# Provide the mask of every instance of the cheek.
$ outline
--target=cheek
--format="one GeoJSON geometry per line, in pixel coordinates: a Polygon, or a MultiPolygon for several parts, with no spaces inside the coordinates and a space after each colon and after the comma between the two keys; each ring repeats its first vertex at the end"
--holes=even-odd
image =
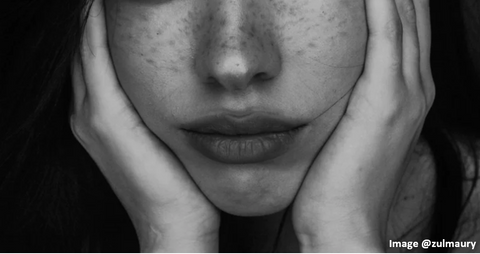
{"type": "Polygon", "coordinates": [[[292,94],[301,93],[303,107],[314,110],[310,115],[321,115],[326,110],[333,106],[344,107],[346,103],[334,103],[345,97],[353,87],[361,73],[364,65],[367,40],[367,29],[364,5],[364,1],[342,0],[325,0],[321,1],[313,0],[307,4],[295,10],[302,15],[288,15],[277,21],[282,30],[280,39],[283,55],[284,68],[283,79],[285,84],[289,84],[291,88],[285,87],[292,94]],[[296,88],[290,84],[299,84],[296,88]]]}
{"type": "Polygon", "coordinates": [[[109,0],[107,4],[108,15],[107,22],[110,48],[117,74],[123,88],[142,116],[152,116],[164,118],[172,113],[165,110],[172,109],[169,105],[174,105],[173,98],[178,102],[184,100],[172,94],[181,94],[182,90],[188,82],[182,72],[189,67],[189,61],[193,53],[189,44],[189,34],[185,20],[180,17],[169,17],[171,12],[167,4],[161,8],[153,8],[147,5],[137,5],[134,1],[122,0],[115,1],[109,0]]]}
{"type": "Polygon", "coordinates": [[[364,1],[340,0],[330,0],[316,1],[316,0],[296,11],[302,14],[288,16],[277,21],[278,25],[282,30],[281,35],[283,50],[287,55],[286,59],[290,61],[301,61],[310,63],[342,68],[361,65],[363,64],[367,38],[367,30],[364,6],[364,1]]]}

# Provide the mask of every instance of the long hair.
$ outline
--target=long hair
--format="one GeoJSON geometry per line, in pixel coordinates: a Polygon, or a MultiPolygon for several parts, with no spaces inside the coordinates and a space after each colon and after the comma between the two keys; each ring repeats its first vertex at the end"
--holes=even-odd
{"type": "MultiPolygon", "coordinates": [[[[137,252],[139,247],[135,232],[127,214],[91,158],[72,135],[69,124],[69,108],[72,96],[70,66],[74,53],[79,46],[83,30],[82,13],[91,4],[91,0],[18,0],[9,2],[0,17],[0,34],[4,44],[0,49],[0,202],[0,226],[1,252],[137,252]]],[[[467,165],[462,156],[458,141],[477,162],[475,140],[479,139],[480,87],[480,48],[476,44],[480,39],[480,3],[475,0],[431,0],[431,8],[433,41],[432,50],[432,70],[436,86],[437,96],[421,135],[428,141],[434,157],[436,170],[436,188],[430,235],[432,240],[455,239],[460,217],[475,185],[470,190],[465,200],[463,190],[467,165]]],[[[475,162],[475,177],[478,178],[478,167],[475,162]]]]}

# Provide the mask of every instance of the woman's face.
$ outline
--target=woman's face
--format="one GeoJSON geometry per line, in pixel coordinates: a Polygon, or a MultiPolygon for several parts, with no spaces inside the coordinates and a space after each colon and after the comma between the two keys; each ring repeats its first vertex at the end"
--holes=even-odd
{"type": "Polygon", "coordinates": [[[350,93],[363,68],[367,32],[363,0],[112,0],[106,0],[107,18],[110,49],[120,83],[145,123],[177,156],[200,189],[218,208],[233,214],[246,216],[270,214],[279,211],[291,203],[315,157],[343,115],[350,93]]]}

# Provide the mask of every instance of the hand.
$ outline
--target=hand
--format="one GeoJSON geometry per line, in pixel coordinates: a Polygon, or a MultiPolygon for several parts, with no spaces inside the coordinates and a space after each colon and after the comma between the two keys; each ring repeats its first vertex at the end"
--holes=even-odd
{"type": "Polygon", "coordinates": [[[366,61],[364,71],[354,88],[345,114],[313,163],[295,200],[293,210],[293,218],[294,228],[303,251],[370,251],[385,251],[385,238],[388,215],[411,152],[417,142],[426,116],[433,102],[435,91],[429,63],[430,55],[430,37],[429,4],[428,0],[365,0],[369,33],[366,61]]]}
{"type": "Polygon", "coordinates": [[[146,127],[119,85],[108,50],[103,1],[95,0],[90,11],[80,52],[72,66],[74,97],[71,120],[71,126],[75,136],[94,160],[127,211],[136,229],[142,251],[195,252],[212,251],[216,252],[218,247],[218,230],[220,221],[218,212],[196,186],[180,162],[164,143],[160,140],[146,127]]]}

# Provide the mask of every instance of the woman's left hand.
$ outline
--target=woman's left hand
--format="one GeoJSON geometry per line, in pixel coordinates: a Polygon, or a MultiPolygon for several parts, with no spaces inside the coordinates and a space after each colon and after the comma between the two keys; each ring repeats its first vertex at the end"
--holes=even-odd
{"type": "Polygon", "coordinates": [[[336,252],[351,251],[385,251],[387,219],[392,203],[413,147],[416,145],[426,116],[434,100],[435,89],[430,68],[430,35],[429,0],[365,0],[369,33],[367,52],[364,72],[357,82],[353,91],[345,114],[312,165],[295,200],[293,208],[293,225],[303,251],[332,251],[336,252]]]}

